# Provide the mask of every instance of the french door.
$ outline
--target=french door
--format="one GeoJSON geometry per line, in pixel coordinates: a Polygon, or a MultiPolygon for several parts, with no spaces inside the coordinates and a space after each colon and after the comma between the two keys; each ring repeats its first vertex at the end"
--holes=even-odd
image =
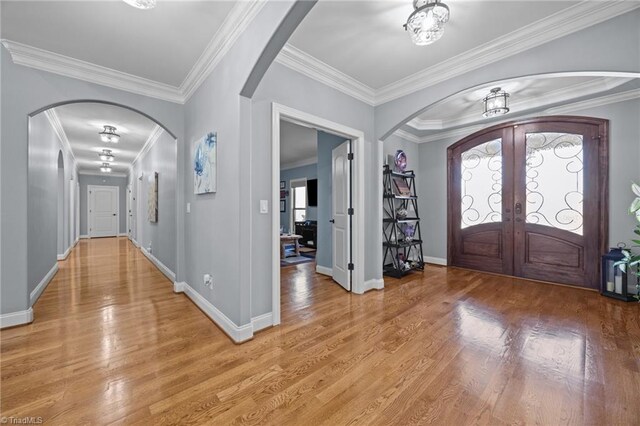
{"type": "Polygon", "coordinates": [[[495,126],[475,133],[448,148],[448,234],[449,265],[527,278],[598,289],[600,256],[606,250],[607,234],[608,121],[599,119],[561,116],[534,119],[495,126]]]}

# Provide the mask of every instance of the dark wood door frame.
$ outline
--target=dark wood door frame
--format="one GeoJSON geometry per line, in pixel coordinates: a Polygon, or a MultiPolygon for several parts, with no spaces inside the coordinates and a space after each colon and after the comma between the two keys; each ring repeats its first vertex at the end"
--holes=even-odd
{"type": "MultiPolygon", "coordinates": [[[[449,147],[447,151],[447,191],[448,265],[518,276],[590,288],[598,288],[600,269],[600,255],[607,251],[608,241],[608,120],[587,117],[569,116],[550,116],[504,123],[489,127],[466,137],[449,147]],[[543,268],[522,270],[523,240],[514,245],[514,239],[523,237],[524,224],[522,217],[516,218],[512,208],[517,200],[522,204],[525,195],[522,164],[515,164],[517,155],[522,156],[524,143],[511,138],[522,138],[525,130],[555,129],[568,132],[583,128],[583,144],[590,144],[590,149],[585,149],[583,160],[592,186],[586,189],[583,211],[585,227],[589,224],[598,230],[596,238],[586,235],[582,241],[585,250],[584,265],[584,278],[581,283],[560,267],[555,279],[553,273],[547,273],[543,268]],[[461,153],[472,147],[501,136],[503,140],[503,182],[513,181],[513,188],[503,192],[502,222],[472,226],[475,230],[460,229],[460,165],[458,159],[461,153]],[[501,232],[500,259],[485,259],[461,256],[461,236],[464,232],[479,234],[483,232],[501,232]],[[517,152],[508,152],[510,145],[517,152]],[[520,223],[514,226],[515,219],[520,219],[520,223]],[[517,185],[521,186],[520,190],[516,190],[517,185]]],[[[540,231],[544,234],[544,226],[525,224],[532,235],[540,231]]],[[[572,237],[566,234],[564,240],[571,244],[572,237]]]]}

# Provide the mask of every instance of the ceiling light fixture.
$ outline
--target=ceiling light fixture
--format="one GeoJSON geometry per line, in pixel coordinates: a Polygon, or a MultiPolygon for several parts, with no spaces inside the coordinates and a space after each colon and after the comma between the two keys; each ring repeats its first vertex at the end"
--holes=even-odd
{"type": "Polygon", "coordinates": [[[448,21],[450,15],[448,6],[438,0],[413,0],[413,6],[415,10],[411,13],[403,27],[408,31],[413,43],[420,46],[431,44],[440,39],[444,32],[444,26],[448,21]]]}
{"type": "Polygon", "coordinates": [[[126,3],[136,8],[146,10],[154,8],[156,5],[156,0],[122,0],[126,3]]]}
{"type": "Polygon", "coordinates": [[[101,153],[99,154],[98,154],[100,159],[103,161],[107,162],[111,162],[114,160],[114,156],[112,155],[112,151],[108,149],[103,149],[101,153]]]}
{"type": "Polygon", "coordinates": [[[489,94],[483,99],[484,109],[483,116],[487,118],[505,114],[509,112],[508,103],[507,99],[510,95],[499,87],[491,89],[489,94]]]}
{"type": "Polygon", "coordinates": [[[116,127],[108,125],[104,125],[104,130],[101,132],[99,132],[102,141],[106,143],[118,143],[120,136],[120,135],[116,133],[116,127]]]}
{"type": "Polygon", "coordinates": [[[110,173],[112,170],[109,163],[105,162],[104,164],[103,162],[101,169],[100,167],[100,171],[106,173],[110,173]]]}

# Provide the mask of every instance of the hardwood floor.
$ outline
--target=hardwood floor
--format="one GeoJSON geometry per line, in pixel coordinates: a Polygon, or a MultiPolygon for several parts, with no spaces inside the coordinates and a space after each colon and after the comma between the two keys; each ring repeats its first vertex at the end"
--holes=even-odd
{"type": "Polygon", "coordinates": [[[434,266],[400,280],[386,279],[386,289],[359,296],[348,294],[328,278],[313,274],[314,263],[282,268],[282,326],[259,332],[251,342],[236,346],[183,295],[173,293],[171,283],[125,239],[81,240],[35,306],[34,324],[1,331],[1,416],[39,416],[48,424],[246,424],[301,425],[522,424],[566,424],[621,425],[640,423],[640,309],[638,304],[617,302],[592,292],[434,266]]]}

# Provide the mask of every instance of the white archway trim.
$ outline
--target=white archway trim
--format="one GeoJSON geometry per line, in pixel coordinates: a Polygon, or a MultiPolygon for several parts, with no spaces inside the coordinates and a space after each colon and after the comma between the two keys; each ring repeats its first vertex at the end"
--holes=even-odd
{"type": "Polygon", "coordinates": [[[364,266],[364,233],[364,214],[365,210],[364,189],[365,149],[364,132],[299,110],[276,103],[272,103],[272,184],[272,209],[271,213],[272,227],[272,325],[280,324],[281,309],[280,298],[280,213],[276,208],[279,204],[280,158],[280,121],[284,120],[308,127],[312,127],[352,139],[354,156],[354,171],[353,194],[354,209],[353,224],[353,237],[352,244],[354,269],[352,279],[352,291],[357,294],[366,292],[364,266]]]}

